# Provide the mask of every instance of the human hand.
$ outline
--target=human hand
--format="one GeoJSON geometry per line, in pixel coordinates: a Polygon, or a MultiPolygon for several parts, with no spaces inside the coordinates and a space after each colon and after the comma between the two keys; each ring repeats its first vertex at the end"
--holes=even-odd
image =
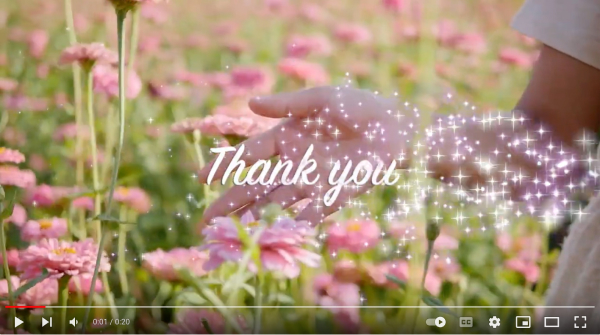
{"type": "MultiPolygon", "coordinates": [[[[343,166],[349,161],[356,163],[366,159],[373,163],[383,163],[386,167],[394,160],[398,160],[401,166],[409,159],[404,149],[412,134],[401,129],[413,129],[415,120],[412,112],[401,114],[393,99],[382,98],[368,91],[350,88],[327,86],[251,99],[249,106],[254,113],[267,117],[286,119],[278,125],[263,134],[253,137],[240,144],[246,146],[242,159],[247,166],[277,156],[282,160],[290,160],[296,170],[306,150],[312,145],[314,150],[312,156],[318,163],[313,175],[328,176],[333,162],[339,160],[343,166]]],[[[303,184],[285,185],[277,183],[270,185],[241,185],[232,187],[206,209],[203,220],[209,223],[213,218],[239,211],[251,211],[255,216],[259,215],[260,209],[268,203],[275,203],[287,208],[304,199],[310,199],[312,203],[299,213],[297,220],[306,220],[314,224],[321,222],[324,218],[342,208],[346,201],[370,189],[373,185],[370,179],[365,185],[344,187],[331,206],[322,206],[323,195],[333,186],[323,181],[312,185],[303,184]]],[[[236,152],[228,152],[213,176],[216,181],[221,178],[236,152]]],[[[206,183],[215,159],[199,172],[199,181],[206,183]]]]}

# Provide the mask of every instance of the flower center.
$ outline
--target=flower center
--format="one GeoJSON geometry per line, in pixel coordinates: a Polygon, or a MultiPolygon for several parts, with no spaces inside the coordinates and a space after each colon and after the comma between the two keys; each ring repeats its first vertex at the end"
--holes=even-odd
{"type": "Polygon", "coordinates": [[[124,197],[128,196],[129,192],[129,189],[127,188],[119,188],[117,192],[120,193],[118,194],[124,197]]]}
{"type": "Polygon", "coordinates": [[[254,228],[259,226],[261,224],[257,221],[254,221],[247,224],[247,226],[251,228],[254,228]]]}
{"type": "Polygon", "coordinates": [[[351,232],[357,232],[361,230],[361,226],[360,223],[356,222],[355,222],[348,224],[347,230],[351,232]]]}
{"type": "Polygon", "coordinates": [[[53,226],[53,225],[52,221],[48,220],[40,220],[39,223],[40,229],[44,230],[49,229],[53,226]]]}
{"type": "Polygon", "coordinates": [[[0,154],[1,154],[6,151],[6,148],[4,147],[0,147],[0,154]]]}
{"type": "Polygon", "coordinates": [[[76,250],[72,248],[68,247],[66,247],[64,248],[54,249],[52,252],[57,255],[70,254],[76,254],[76,250]]]}

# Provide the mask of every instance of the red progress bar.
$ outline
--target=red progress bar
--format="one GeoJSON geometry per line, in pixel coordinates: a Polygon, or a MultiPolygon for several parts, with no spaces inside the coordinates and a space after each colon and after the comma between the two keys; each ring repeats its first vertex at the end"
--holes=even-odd
{"type": "Polygon", "coordinates": [[[45,306],[4,306],[7,308],[17,308],[21,309],[19,308],[36,309],[42,309],[47,307],[45,306]]]}

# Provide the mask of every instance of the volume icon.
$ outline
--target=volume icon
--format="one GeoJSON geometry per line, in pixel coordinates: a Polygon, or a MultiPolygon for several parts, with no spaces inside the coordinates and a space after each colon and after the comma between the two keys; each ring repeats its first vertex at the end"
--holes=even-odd
{"type": "Polygon", "coordinates": [[[49,318],[49,321],[45,318],[42,317],[42,327],[46,327],[44,326],[49,325],[51,327],[53,327],[53,324],[52,317],[49,318]]]}
{"type": "Polygon", "coordinates": [[[77,320],[74,318],[70,320],[69,323],[71,325],[74,327],[78,324],[78,320],[77,320]]]}

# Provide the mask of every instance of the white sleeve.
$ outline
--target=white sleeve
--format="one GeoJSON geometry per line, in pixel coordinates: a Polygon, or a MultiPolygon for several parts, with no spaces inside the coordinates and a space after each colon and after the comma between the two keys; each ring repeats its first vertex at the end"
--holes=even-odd
{"type": "Polygon", "coordinates": [[[524,4],[513,20],[512,27],[523,34],[536,39],[542,43],[560,51],[600,70],[600,1],[596,0],[526,0],[524,4]]]}

